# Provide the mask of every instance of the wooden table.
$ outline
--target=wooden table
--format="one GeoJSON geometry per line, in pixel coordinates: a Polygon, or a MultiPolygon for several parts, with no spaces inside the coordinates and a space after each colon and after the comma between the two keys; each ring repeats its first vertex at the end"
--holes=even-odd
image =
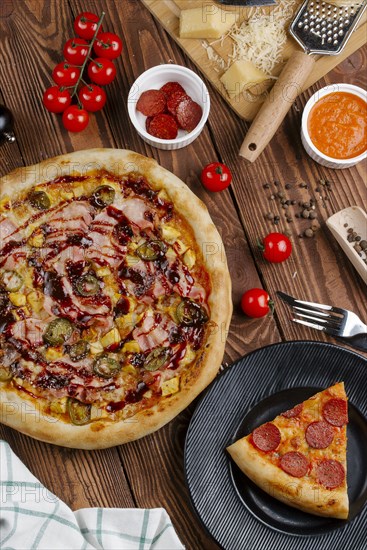
{"type": "MultiPolygon", "coordinates": [[[[181,151],[165,152],[149,147],[138,137],[128,119],[126,104],[127,93],[132,83],[145,69],[161,63],[174,62],[197,70],[177,46],[154,20],[146,8],[135,0],[2,0],[0,7],[0,103],[5,103],[15,114],[17,143],[3,146],[0,152],[0,176],[21,165],[34,164],[45,158],[76,150],[94,147],[114,147],[131,149],[156,159],[163,166],[177,175],[205,202],[225,244],[233,285],[234,314],[229,333],[224,360],[230,363],[251,350],[276,342],[304,339],[334,342],[330,337],[290,322],[286,307],[276,299],[275,314],[258,320],[247,319],[239,309],[240,296],[248,288],[262,286],[275,298],[275,291],[280,289],[300,298],[342,306],[352,310],[367,320],[366,287],[325,226],[326,218],[340,209],[352,205],[367,206],[366,164],[336,172],[311,161],[302,148],[299,133],[302,108],[312,93],[327,83],[346,82],[367,87],[367,46],[363,47],[305,93],[297,100],[271,144],[257,162],[251,165],[240,159],[237,153],[247,127],[210,86],[212,109],[206,128],[194,144],[181,151]],[[60,61],[63,43],[73,35],[72,22],[78,12],[87,11],[106,12],[106,27],[120,35],[125,43],[124,53],[117,61],[117,79],[107,88],[108,101],[103,111],[93,117],[88,128],[80,134],[72,134],[63,129],[60,117],[47,113],[42,104],[42,92],[50,85],[53,66],[60,61]],[[264,262],[256,245],[257,237],[274,230],[291,230],[294,249],[291,258],[283,264],[275,265],[264,262]],[[214,160],[223,161],[232,169],[234,179],[231,189],[213,195],[203,189],[199,178],[202,166],[214,160]],[[294,215],[299,211],[298,201],[307,201],[314,198],[320,229],[313,238],[299,238],[310,222],[294,215]],[[298,204],[289,207],[293,221],[287,224],[279,199],[269,200],[270,195],[282,191],[298,204]],[[279,226],[274,226],[264,215],[270,211],[280,216],[279,226]],[[319,179],[331,181],[331,187],[320,186],[319,179]]],[[[101,451],[89,452],[66,449],[41,443],[8,428],[1,426],[0,434],[42,483],[76,510],[82,507],[166,507],[182,541],[190,550],[217,548],[191,509],[183,469],[185,435],[195,403],[154,435],[126,445],[101,451]]]]}

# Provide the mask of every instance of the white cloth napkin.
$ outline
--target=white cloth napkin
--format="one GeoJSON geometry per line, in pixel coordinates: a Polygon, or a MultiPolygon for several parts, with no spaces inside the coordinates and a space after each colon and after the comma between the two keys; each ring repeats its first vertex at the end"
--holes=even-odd
{"type": "Polygon", "coordinates": [[[137,509],[97,508],[81,509],[74,512],[63,502],[44,487],[31,473],[13,452],[6,442],[0,440],[0,483],[1,491],[0,514],[0,550],[80,550],[84,549],[129,550],[185,550],[175,532],[167,512],[163,508],[151,509],[137,509]]]}

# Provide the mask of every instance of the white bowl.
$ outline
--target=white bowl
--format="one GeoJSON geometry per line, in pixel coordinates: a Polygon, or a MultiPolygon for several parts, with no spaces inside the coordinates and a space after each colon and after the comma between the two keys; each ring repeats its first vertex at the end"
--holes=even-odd
{"type": "Polygon", "coordinates": [[[203,129],[208,117],[210,109],[210,97],[207,87],[199,76],[188,68],[173,64],[163,64],[151,68],[141,74],[131,87],[128,97],[128,112],[131,121],[141,138],[151,145],[160,149],[169,150],[174,150],[182,148],[193,142],[199,135],[203,129]],[[136,104],[142,92],[152,89],[159,89],[168,82],[178,82],[185,90],[188,95],[202,107],[203,112],[201,120],[195,129],[189,133],[179,129],[178,138],[171,140],[160,139],[150,135],[146,130],[145,126],[146,118],[143,114],[136,110],[136,104]]]}
{"type": "Polygon", "coordinates": [[[367,92],[360,87],[349,84],[341,83],[337,84],[329,85],[321,89],[311,96],[304,109],[302,117],[301,134],[302,143],[308,155],[321,165],[336,169],[348,168],[367,158],[367,150],[361,154],[355,157],[346,159],[335,159],[326,155],[317,149],[312,141],[311,141],[308,130],[308,118],[311,110],[316,103],[323,97],[335,92],[347,92],[355,95],[367,102],[367,92]]]}

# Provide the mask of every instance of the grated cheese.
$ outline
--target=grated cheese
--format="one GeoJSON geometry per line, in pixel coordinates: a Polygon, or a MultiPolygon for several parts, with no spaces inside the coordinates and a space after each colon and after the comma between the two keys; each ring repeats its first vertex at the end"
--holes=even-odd
{"type": "Polygon", "coordinates": [[[282,52],[287,39],[286,27],[289,19],[293,12],[293,7],[296,2],[293,0],[281,2],[268,16],[259,10],[247,21],[243,22],[240,26],[234,26],[229,34],[234,42],[232,54],[229,56],[233,61],[243,59],[248,60],[261,70],[270,75],[276,64],[282,61],[282,52]]]}
{"type": "Polygon", "coordinates": [[[206,41],[202,41],[202,46],[206,51],[209,60],[214,62],[214,68],[217,72],[221,72],[227,68],[227,65],[223,58],[218,54],[215,51],[211,45],[206,41]]]}
{"type": "Polygon", "coordinates": [[[270,14],[266,14],[261,8],[257,8],[252,11],[252,16],[240,25],[234,25],[228,32],[223,34],[221,38],[212,42],[203,41],[202,45],[205,49],[209,60],[213,61],[214,67],[217,72],[221,72],[227,70],[232,63],[239,60],[247,60],[254,64],[257,68],[274,78],[271,74],[275,66],[282,61],[282,52],[287,39],[286,29],[295,12],[295,8],[300,4],[300,0],[280,0],[277,5],[270,14]],[[212,45],[219,41],[222,46],[224,40],[229,37],[233,42],[232,47],[232,52],[225,60],[212,49],[212,45]]]}

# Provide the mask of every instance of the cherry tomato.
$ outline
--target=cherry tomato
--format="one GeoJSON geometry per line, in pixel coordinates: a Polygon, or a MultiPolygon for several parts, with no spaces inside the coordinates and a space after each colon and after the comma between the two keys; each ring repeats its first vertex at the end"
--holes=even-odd
{"type": "Polygon", "coordinates": [[[66,129],[71,132],[79,132],[85,129],[88,124],[89,120],[89,116],[88,112],[84,109],[80,109],[77,105],[70,105],[64,112],[62,118],[63,124],[66,129]]]}
{"type": "Polygon", "coordinates": [[[65,58],[70,64],[75,65],[81,65],[83,64],[88,53],[88,49],[89,47],[88,43],[84,39],[76,37],[77,38],[72,38],[67,41],[64,46],[63,53],[65,58]]]}
{"type": "Polygon", "coordinates": [[[241,299],[241,307],[244,313],[248,316],[254,318],[258,318],[262,317],[266,315],[271,311],[273,303],[271,301],[269,295],[265,290],[258,288],[252,288],[244,293],[241,299]]]}
{"type": "Polygon", "coordinates": [[[201,178],[202,184],[209,190],[215,192],[221,191],[225,189],[230,185],[232,178],[231,172],[227,166],[221,163],[217,162],[213,162],[205,166],[202,171],[201,178]]]}
{"type": "Polygon", "coordinates": [[[70,86],[74,86],[77,82],[80,75],[80,70],[76,67],[71,66],[67,63],[63,62],[56,65],[52,73],[53,80],[60,86],[64,86],[66,87],[70,86]]]}
{"type": "Polygon", "coordinates": [[[281,233],[274,232],[267,235],[263,240],[262,244],[259,244],[259,248],[263,251],[263,255],[266,260],[272,263],[279,263],[285,261],[290,255],[292,251],[292,246],[291,242],[288,237],[281,233]]]}
{"type": "Polygon", "coordinates": [[[123,46],[120,38],[116,34],[108,32],[103,32],[105,33],[100,34],[94,44],[93,47],[95,54],[99,57],[106,58],[111,60],[117,58],[121,54],[123,46]]]}
{"type": "MultiPolygon", "coordinates": [[[[87,40],[91,40],[95,33],[99,19],[97,15],[91,12],[81,12],[76,18],[74,22],[74,30],[77,35],[82,38],[87,40]]],[[[100,27],[99,32],[102,32],[102,27],[100,27]]]]}
{"type": "Polygon", "coordinates": [[[99,85],[106,85],[112,82],[116,75],[116,69],[114,65],[111,60],[99,57],[91,61],[88,67],[88,75],[91,81],[99,85]]]}
{"type": "Polygon", "coordinates": [[[68,90],[61,91],[58,86],[53,86],[47,89],[46,89],[43,95],[43,103],[45,107],[49,112],[56,113],[61,113],[70,105],[71,101],[71,96],[68,90]]]}
{"type": "Polygon", "coordinates": [[[83,106],[87,111],[94,112],[102,109],[106,101],[106,94],[104,90],[98,86],[91,84],[81,87],[79,94],[79,98],[83,106]]]}

